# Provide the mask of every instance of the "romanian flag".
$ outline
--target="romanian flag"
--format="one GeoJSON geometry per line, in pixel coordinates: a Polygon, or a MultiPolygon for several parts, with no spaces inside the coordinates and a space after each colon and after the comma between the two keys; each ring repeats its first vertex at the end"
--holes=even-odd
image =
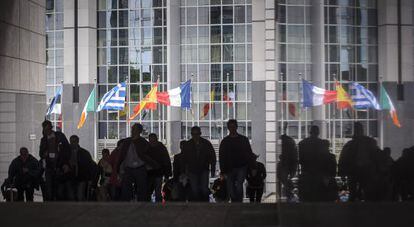
{"type": "Polygon", "coordinates": [[[151,89],[142,101],[137,105],[135,107],[133,111],[134,113],[129,119],[129,121],[133,119],[137,116],[138,116],[140,112],[144,109],[146,109],[155,110],[157,107],[157,102],[158,104],[157,98],[158,84],[158,80],[157,82],[151,89]]]}
{"type": "Polygon", "coordinates": [[[344,89],[340,83],[336,81],[337,100],[337,108],[339,109],[343,109],[352,108],[353,104],[351,97],[349,95],[344,89]]]}
{"type": "Polygon", "coordinates": [[[95,105],[96,107],[95,100],[95,96],[96,98],[95,92],[95,87],[90,94],[84,107],[77,127],[79,130],[82,126],[83,127],[85,121],[87,117],[88,112],[94,112],[95,110],[95,105]]]}
{"type": "Polygon", "coordinates": [[[393,121],[394,125],[398,126],[396,127],[401,127],[401,125],[398,118],[396,110],[391,100],[391,99],[383,86],[381,84],[380,97],[380,102],[382,109],[387,110],[389,110],[389,112],[393,121]]]}

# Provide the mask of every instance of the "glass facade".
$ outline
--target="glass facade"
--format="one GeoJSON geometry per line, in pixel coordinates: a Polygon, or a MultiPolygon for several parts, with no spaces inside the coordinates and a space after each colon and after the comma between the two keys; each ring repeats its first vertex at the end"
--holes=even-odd
{"type": "Polygon", "coordinates": [[[252,68],[252,1],[248,0],[181,0],[180,12],[181,18],[180,22],[181,52],[181,81],[185,81],[191,78],[193,82],[192,86],[193,104],[191,111],[182,111],[181,123],[182,129],[182,139],[190,138],[190,128],[195,125],[200,126],[204,136],[213,140],[220,140],[227,135],[226,123],[227,119],[236,118],[239,122],[239,132],[251,138],[251,90],[252,68]]]}
{"type": "MultiPolygon", "coordinates": [[[[325,88],[335,90],[335,79],[340,81],[345,89],[349,92],[349,81],[355,81],[377,94],[378,76],[377,49],[377,13],[375,0],[324,0],[324,32],[325,36],[323,40],[325,55],[323,62],[325,66],[325,88]]],[[[281,127],[287,126],[286,133],[297,139],[302,139],[307,136],[308,128],[312,120],[312,109],[302,110],[300,106],[301,89],[300,78],[312,81],[313,76],[320,76],[311,74],[311,63],[317,59],[311,59],[311,13],[312,1],[306,0],[297,0],[295,1],[280,1],[278,9],[278,23],[279,35],[278,39],[280,80],[279,105],[281,119],[279,120],[281,127]]],[[[365,111],[337,110],[334,104],[329,104],[326,109],[326,114],[328,135],[332,142],[336,143],[337,139],[343,140],[352,136],[352,125],[355,120],[364,124],[368,135],[377,137],[377,116],[376,111],[369,110],[365,111]]]]}
{"type": "MultiPolygon", "coordinates": [[[[49,105],[57,90],[62,84],[64,71],[63,66],[64,47],[63,28],[63,0],[46,0],[46,15],[45,19],[46,39],[46,99],[47,105],[49,105]]],[[[50,119],[54,125],[61,125],[62,121],[60,117],[62,115],[52,114],[50,117],[50,119]]]]}
{"type": "Polygon", "coordinates": [[[156,111],[143,112],[129,123],[126,119],[132,114],[133,109],[149,91],[159,78],[158,90],[163,92],[166,88],[166,50],[166,0],[98,0],[97,24],[98,28],[97,35],[98,89],[99,101],[104,94],[118,83],[127,81],[127,99],[125,111],[100,111],[99,116],[99,139],[112,139],[125,138],[129,133],[130,124],[140,121],[144,126],[144,134],[151,132],[157,133],[161,141],[165,140],[166,114],[166,107],[159,105],[156,111]]]}

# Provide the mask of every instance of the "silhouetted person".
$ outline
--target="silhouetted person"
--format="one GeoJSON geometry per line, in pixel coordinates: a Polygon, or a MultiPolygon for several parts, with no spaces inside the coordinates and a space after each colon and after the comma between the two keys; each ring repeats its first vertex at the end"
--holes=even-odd
{"type": "Polygon", "coordinates": [[[232,202],[243,202],[243,184],[246,178],[247,171],[248,165],[253,163],[255,156],[252,151],[248,138],[242,135],[237,132],[238,125],[236,120],[230,119],[227,123],[227,127],[229,131],[229,135],[227,136],[221,141],[219,149],[219,158],[220,168],[221,172],[225,175],[228,185],[229,195],[232,202]]]}
{"type": "Polygon", "coordinates": [[[397,186],[397,196],[395,197],[399,197],[403,201],[414,200],[414,164],[413,166],[414,160],[414,147],[410,147],[412,148],[407,148],[403,150],[401,157],[397,159],[394,169],[397,186]]]}
{"type": "Polygon", "coordinates": [[[93,160],[89,152],[83,148],[79,146],[79,137],[73,134],[70,138],[71,153],[70,162],[70,171],[73,176],[73,184],[75,195],[77,201],[85,201],[87,198],[87,194],[95,179],[96,169],[96,164],[93,160]]]}
{"type": "Polygon", "coordinates": [[[42,132],[43,136],[40,143],[39,156],[41,159],[42,167],[44,170],[44,183],[42,186],[42,193],[44,201],[49,201],[56,200],[57,192],[57,188],[60,178],[64,173],[65,169],[67,170],[69,169],[63,166],[68,166],[69,162],[70,154],[70,146],[64,134],[60,132],[56,132],[52,130],[52,123],[46,119],[42,124],[42,132]]]}
{"type": "Polygon", "coordinates": [[[38,177],[40,169],[38,162],[38,160],[31,155],[26,147],[22,147],[20,150],[20,155],[12,161],[9,167],[8,174],[8,178],[13,182],[17,190],[17,201],[33,201],[34,188],[37,187],[38,181],[38,177]]]}
{"type": "Polygon", "coordinates": [[[348,177],[348,183],[350,191],[350,201],[361,200],[365,200],[370,201],[375,200],[376,181],[375,179],[377,171],[376,167],[377,145],[376,141],[372,138],[365,136],[362,124],[357,121],[354,125],[354,135],[351,141],[347,142],[344,146],[339,159],[338,172],[341,177],[348,177]]]}
{"type": "Polygon", "coordinates": [[[215,174],[216,157],[214,149],[212,145],[208,140],[201,137],[201,130],[199,126],[194,126],[191,130],[191,134],[192,138],[184,144],[183,151],[183,160],[182,171],[188,179],[191,190],[189,201],[209,201],[209,172],[213,178],[215,174]]]}
{"type": "Polygon", "coordinates": [[[119,159],[121,151],[121,146],[124,140],[124,139],[117,141],[117,146],[111,153],[109,158],[109,162],[112,168],[112,172],[109,180],[109,184],[111,199],[113,201],[119,201],[121,198],[121,180],[119,164],[119,159]]]}
{"type": "Polygon", "coordinates": [[[282,150],[277,167],[277,175],[279,184],[278,185],[278,191],[281,198],[283,195],[287,196],[288,200],[290,200],[292,196],[292,192],[293,186],[291,182],[291,178],[295,177],[298,166],[298,153],[296,144],[293,138],[290,137],[283,133],[280,138],[281,140],[282,150]]]}
{"type": "Polygon", "coordinates": [[[256,203],[260,203],[261,201],[264,189],[264,181],[266,177],[266,170],[264,164],[255,160],[253,164],[249,166],[247,173],[247,182],[248,182],[246,190],[251,203],[256,202],[256,203]]]}
{"type": "Polygon", "coordinates": [[[162,143],[158,141],[157,135],[152,132],[149,136],[149,143],[150,145],[147,151],[147,155],[152,159],[158,164],[158,168],[154,169],[150,169],[148,172],[148,189],[149,187],[148,193],[149,199],[153,193],[155,193],[155,202],[162,202],[162,195],[161,190],[163,182],[167,181],[172,174],[171,165],[171,160],[167,149],[162,143]]]}
{"type": "Polygon", "coordinates": [[[394,164],[394,161],[391,156],[391,150],[388,146],[383,149],[384,150],[378,149],[377,154],[377,175],[376,194],[377,192],[376,199],[378,200],[382,200],[391,201],[393,197],[394,184],[392,176],[392,168],[394,164]]]}
{"type": "Polygon", "coordinates": [[[99,161],[98,163],[99,173],[99,197],[98,201],[108,201],[110,198],[110,178],[112,174],[112,167],[110,163],[110,151],[106,148],[102,150],[102,157],[99,161]]]}
{"type": "Polygon", "coordinates": [[[227,183],[224,175],[220,173],[220,176],[214,182],[212,186],[213,195],[214,197],[216,202],[224,202],[228,201],[228,194],[227,183]]]}
{"type": "Polygon", "coordinates": [[[187,141],[183,140],[181,141],[180,142],[180,153],[174,155],[173,162],[173,178],[169,185],[171,188],[170,187],[171,195],[171,200],[176,201],[186,201],[189,189],[185,174],[183,171],[184,170],[183,157],[183,153],[182,151],[184,147],[184,145],[187,141]]]}
{"type": "Polygon", "coordinates": [[[136,196],[138,201],[148,201],[147,193],[148,189],[147,184],[147,168],[152,169],[158,168],[157,163],[152,160],[146,153],[149,148],[149,144],[147,140],[141,136],[144,127],[140,124],[133,124],[131,131],[131,137],[128,138],[122,143],[120,156],[118,162],[118,169],[123,168],[125,172],[122,177],[122,181],[121,198],[124,201],[130,201],[133,197],[133,186],[136,191],[136,196]]]}
{"type": "MultiPolygon", "coordinates": [[[[326,200],[326,195],[328,192],[328,182],[327,171],[332,163],[328,162],[329,158],[329,142],[319,138],[319,126],[312,126],[310,129],[310,137],[306,138],[299,143],[299,163],[301,166],[301,173],[299,179],[299,196],[301,201],[310,202],[326,200]]],[[[336,172],[336,164],[334,167],[336,172]]]]}

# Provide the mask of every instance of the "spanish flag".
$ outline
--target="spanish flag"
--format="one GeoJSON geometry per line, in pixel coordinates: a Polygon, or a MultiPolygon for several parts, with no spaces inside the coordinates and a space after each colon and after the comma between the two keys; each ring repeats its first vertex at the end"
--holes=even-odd
{"type": "Polygon", "coordinates": [[[157,106],[157,98],[158,84],[158,80],[157,82],[151,89],[140,103],[136,105],[133,111],[134,113],[129,119],[129,121],[134,119],[135,117],[139,115],[140,112],[144,109],[148,109],[155,110],[157,106]]]}
{"type": "Polygon", "coordinates": [[[96,107],[95,100],[95,87],[90,94],[84,107],[77,127],[79,130],[84,124],[87,117],[88,112],[94,112],[95,110],[95,105],[96,107]]]}
{"type": "Polygon", "coordinates": [[[203,107],[203,112],[201,117],[200,118],[200,119],[204,119],[208,114],[210,109],[212,108],[213,104],[212,102],[215,100],[215,89],[213,89],[212,91],[211,89],[210,96],[210,103],[206,103],[203,107]]]}
{"type": "Polygon", "coordinates": [[[352,108],[353,104],[351,97],[349,95],[344,89],[340,83],[336,81],[337,100],[337,108],[339,109],[343,109],[352,108]]]}

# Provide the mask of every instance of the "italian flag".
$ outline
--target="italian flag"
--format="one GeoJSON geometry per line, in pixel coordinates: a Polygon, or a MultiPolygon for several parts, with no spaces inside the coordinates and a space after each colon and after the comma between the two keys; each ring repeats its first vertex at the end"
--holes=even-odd
{"type": "Polygon", "coordinates": [[[381,84],[380,97],[380,104],[383,110],[389,110],[389,112],[395,126],[396,125],[397,127],[401,127],[401,125],[398,118],[396,110],[391,100],[391,99],[383,86],[381,84]]]}
{"type": "Polygon", "coordinates": [[[95,91],[95,87],[90,94],[84,107],[77,127],[79,130],[84,124],[87,117],[88,112],[94,112],[95,110],[95,105],[96,107],[95,100],[95,96],[96,98],[95,91]]]}

